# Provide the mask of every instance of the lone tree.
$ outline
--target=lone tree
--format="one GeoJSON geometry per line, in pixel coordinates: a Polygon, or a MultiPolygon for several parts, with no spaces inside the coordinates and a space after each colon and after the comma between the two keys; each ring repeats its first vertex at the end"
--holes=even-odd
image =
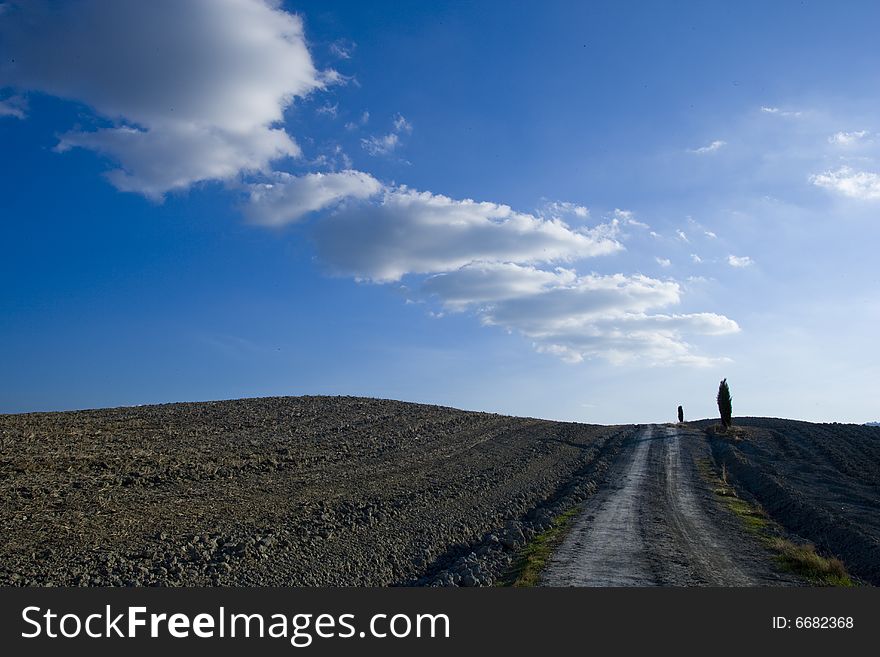
{"type": "Polygon", "coordinates": [[[720,383],[718,391],[717,402],[721,418],[722,425],[725,429],[730,427],[732,423],[732,401],[729,388],[725,378],[720,383]]]}
{"type": "Polygon", "coordinates": [[[684,421],[684,417],[683,408],[680,404],[678,407],[678,422],[681,423],[684,421]]]}

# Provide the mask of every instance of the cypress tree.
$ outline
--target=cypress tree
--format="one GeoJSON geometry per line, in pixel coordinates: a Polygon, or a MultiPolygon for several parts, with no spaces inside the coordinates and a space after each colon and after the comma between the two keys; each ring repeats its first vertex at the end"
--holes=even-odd
{"type": "Polygon", "coordinates": [[[725,378],[720,383],[718,391],[717,402],[721,418],[721,422],[725,429],[732,425],[732,401],[729,388],[725,378]]]}

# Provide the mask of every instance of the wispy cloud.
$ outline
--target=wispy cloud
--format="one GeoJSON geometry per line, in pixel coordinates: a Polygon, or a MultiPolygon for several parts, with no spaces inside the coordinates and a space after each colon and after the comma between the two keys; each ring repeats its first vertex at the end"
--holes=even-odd
{"type": "Polygon", "coordinates": [[[0,117],[12,117],[20,119],[26,118],[27,104],[26,99],[20,95],[13,95],[0,100],[0,117]]]}
{"type": "Polygon", "coordinates": [[[329,49],[332,55],[339,59],[344,60],[351,59],[354,51],[356,47],[356,43],[347,40],[341,39],[330,44],[329,49]]]}
{"type": "Polygon", "coordinates": [[[635,219],[634,214],[632,211],[615,208],[612,213],[611,216],[622,224],[624,225],[647,230],[650,230],[651,226],[645,222],[635,219]]]}
{"type": "Polygon", "coordinates": [[[858,131],[850,131],[852,132],[840,131],[835,133],[828,138],[828,142],[839,146],[851,146],[868,139],[870,135],[869,131],[863,130],[858,131]]]}
{"type": "Polygon", "coordinates": [[[774,106],[761,106],[761,112],[767,114],[776,115],[782,117],[796,118],[802,115],[802,111],[784,110],[774,106]]]}
{"type": "Polygon", "coordinates": [[[727,142],[720,140],[715,140],[708,144],[694,149],[689,149],[689,153],[700,154],[707,154],[716,152],[725,146],[727,142]]]}
{"type": "Polygon", "coordinates": [[[567,217],[571,217],[579,219],[587,219],[590,215],[589,209],[585,206],[570,202],[564,201],[553,201],[544,204],[542,208],[537,212],[543,217],[548,218],[563,219],[567,217]]]}
{"type": "Polygon", "coordinates": [[[372,156],[388,155],[397,149],[401,144],[401,135],[411,133],[413,129],[411,124],[402,114],[397,114],[393,119],[392,126],[392,130],[389,134],[368,137],[361,140],[362,147],[372,156]]]}
{"type": "Polygon", "coordinates": [[[318,107],[315,111],[317,114],[322,115],[328,116],[334,118],[337,116],[339,107],[338,103],[330,104],[331,103],[326,103],[318,107]]]}
{"type": "Polygon", "coordinates": [[[729,266],[736,268],[745,268],[753,265],[754,263],[753,259],[748,256],[737,256],[732,254],[727,256],[727,262],[729,266]]]}
{"type": "Polygon", "coordinates": [[[364,126],[369,122],[370,118],[370,114],[368,111],[364,111],[358,119],[357,121],[350,121],[345,124],[345,128],[350,131],[352,131],[364,126]]]}
{"type": "Polygon", "coordinates": [[[656,260],[657,264],[664,268],[669,268],[672,264],[671,260],[667,258],[657,257],[655,257],[655,262],[656,260]]]}
{"type": "Polygon", "coordinates": [[[396,150],[400,143],[400,139],[398,133],[391,133],[381,136],[372,136],[361,140],[362,147],[372,156],[386,155],[396,150]]]}
{"type": "Polygon", "coordinates": [[[867,171],[856,170],[848,166],[844,166],[835,170],[813,175],[809,179],[814,185],[834,191],[847,197],[862,200],[875,200],[880,199],[880,174],[867,171]]]}

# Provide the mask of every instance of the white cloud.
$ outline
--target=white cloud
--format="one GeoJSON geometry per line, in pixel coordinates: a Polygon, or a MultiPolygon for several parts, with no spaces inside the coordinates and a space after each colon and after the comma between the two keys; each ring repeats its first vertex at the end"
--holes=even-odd
{"type": "Polygon", "coordinates": [[[777,107],[763,106],[761,108],[761,112],[779,116],[783,117],[787,117],[796,118],[801,116],[803,112],[799,111],[783,110],[777,107]]]}
{"type": "Polygon", "coordinates": [[[702,258],[697,254],[693,252],[690,256],[692,260],[695,264],[699,264],[703,262],[702,258]]]}
{"type": "Polygon", "coordinates": [[[686,234],[680,229],[676,229],[676,235],[677,239],[683,242],[688,243],[689,243],[689,240],[686,234]]]}
{"type": "Polygon", "coordinates": [[[351,58],[356,46],[354,42],[343,40],[338,40],[330,44],[329,48],[331,53],[332,54],[339,59],[347,60],[351,58]]]}
{"type": "Polygon", "coordinates": [[[667,258],[655,257],[655,260],[661,267],[666,268],[670,267],[672,264],[671,260],[667,258]]]}
{"type": "Polygon", "coordinates": [[[363,147],[371,156],[386,155],[394,151],[400,143],[399,135],[395,132],[380,136],[371,136],[367,138],[362,138],[361,143],[363,147]]]}
{"type": "Polygon", "coordinates": [[[396,133],[403,133],[401,132],[412,133],[412,125],[405,117],[398,113],[394,118],[393,123],[393,128],[396,133]]]}
{"type": "Polygon", "coordinates": [[[748,267],[754,264],[754,261],[748,256],[737,256],[732,254],[727,256],[727,263],[732,267],[739,268],[743,268],[748,267]]]}
{"type": "Polygon", "coordinates": [[[357,121],[350,121],[345,124],[345,128],[350,131],[355,130],[365,125],[369,122],[370,117],[370,113],[368,111],[364,111],[361,116],[357,121]]]}
{"type": "Polygon", "coordinates": [[[683,338],[684,334],[720,335],[739,332],[738,324],[725,317],[709,313],[683,314],[649,314],[649,310],[677,304],[680,300],[680,287],[676,282],[658,280],[639,275],[579,276],[570,269],[558,269],[552,272],[506,263],[469,265],[458,270],[428,278],[423,287],[426,292],[439,298],[447,309],[453,311],[473,310],[484,323],[516,331],[533,340],[537,349],[572,362],[599,357],[618,363],[641,359],[651,364],[684,363],[698,365],[710,364],[713,360],[695,354],[683,338]]]}
{"type": "Polygon", "coordinates": [[[689,150],[690,153],[699,154],[706,154],[715,152],[719,150],[725,146],[726,142],[722,140],[715,140],[707,145],[694,149],[689,150]]]}
{"type": "Polygon", "coordinates": [[[543,217],[563,219],[567,216],[575,217],[579,219],[585,219],[590,217],[589,209],[585,206],[570,202],[562,201],[552,201],[544,204],[538,213],[543,217]]]}
{"type": "MultiPolygon", "coordinates": [[[[613,210],[611,215],[613,219],[625,225],[647,230],[650,230],[651,226],[644,222],[638,220],[634,218],[634,212],[617,208],[613,210]]],[[[657,237],[657,234],[652,232],[650,234],[657,237]]]]}
{"type": "MultiPolygon", "coordinates": [[[[589,218],[587,207],[562,202],[541,213],[519,213],[505,205],[456,199],[401,187],[385,187],[369,174],[351,170],[300,175],[270,172],[273,160],[301,155],[299,147],[281,125],[286,111],[297,99],[345,78],[334,71],[318,72],[306,45],[301,18],[284,11],[276,0],[153,0],[81,0],[75,4],[35,0],[5,5],[0,13],[0,89],[9,88],[17,95],[2,101],[0,111],[11,117],[25,114],[17,93],[32,90],[81,103],[93,112],[82,127],[61,135],[57,149],[86,148],[105,154],[117,164],[108,176],[116,187],[160,199],[168,190],[184,189],[200,181],[233,179],[245,172],[259,172],[267,183],[250,185],[244,211],[253,222],[276,227],[300,220],[310,212],[328,211],[312,229],[319,258],[335,272],[380,283],[427,275],[419,290],[438,299],[444,311],[473,312],[484,322],[526,335],[540,349],[574,361],[601,356],[617,363],[640,357],[650,363],[709,363],[684,340],[688,334],[717,335],[739,330],[733,321],[718,315],[657,313],[680,302],[680,285],[639,275],[580,275],[574,270],[554,266],[621,251],[620,224],[649,228],[624,210],[615,210],[607,222],[589,227],[572,227],[562,217],[575,217],[579,226],[589,218]]],[[[396,151],[414,126],[399,113],[392,118],[388,134],[368,137],[360,143],[369,154],[381,155],[396,151]]],[[[352,50],[340,42],[329,47],[336,58],[347,59],[352,50]]],[[[348,159],[338,146],[324,162],[348,159]]],[[[353,130],[368,123],[366,112],[347,126],[353,130]]],[[[337,105],[325,104],[317,111],[336,115],[337,105]]]]}
{"type": "Polygon", "coordinates": [[[461,311],[470,306],[491,302],[495,303],[542,293],[559,286],[577,282],[577,274],[573,270],[561,268],[551,271],[502,262],[500,263],[467,265],[451,273],[434,275],[426,279],[422,287],[423,291],[438,297],[446,308],[452,311],[461,311]]]}
{"type": "Polygon", "coordinates": [[[851,146],[868,138],[870,134],[865,130],[859,130],[861,131],[843,132],[845,131],[836,132],[828,138],[828,142],[839,146],[851,146]]]}
{"type": "Polygon", "coordinates": [[[509,206],[469,200],[454,200],[449,197],[402,188],[387,189],[377,202],[347,204],[317,224],[315,238],[320,256],[334,271],[373,281],[394,281],[409,273],[433,273],[450,271],[475,262],[514,262],[526,264],[560,262],[613,253],[623,248],[615,238],[615,227],[605,224],[589,229],[573,229],[561,221],[513,211],[509,206]]]}
{"type": "Polygon", "coordinates": [[[168,190],[185,188],[198,181],[233,178],[242,170],[253,171],[265,170],[269,161],[285,156],[299,155],[300,150],[283,130],[257,128],[247,132],[224,132],[200,126],[169,124],[159,129],[144,131],[128,127],[120,127],[89,132],[71,132],[63,135],[55,150],[61,153],[75,147],[92,149],[107,155],[123,164],[123,168],[112,170],[106,175],[112,184],[122,191],[141,193],[158,201],[168,190]]]}
{"type": "Polygon", "coordinates": [[[381,183],[370,175],[359,171],[346,170],[334,173],[314,173],[301,176],[294,176],[284,173],[276,173],[271,183],[252,185],[249,201],[244,209],[247,216],[255,223],[272,226],[279,226],[298,221],[305,215],[337,204],[346,199],[364,199],[379,193],[382,189],[381,183]]]}
{"type": "Polygon", "coordinates": [[[27,103],[25,97],[18,95],[13,95],[0,100],[0,117],[12,117],[20,119],[26,118],[27,103]]]}
{"type": "Polygon", "coordinates": [[[325,105],[320,106],[315,110],[317,114],[322,115],[328,116],[334,118],[337,116],[339,107],[337,102],[333,104],[327,103],[323,104],[325,105]]]}
{"type": "Polygon", "coordinates": [[[717,234],[711,231],[706,230],[704,233],[705,236],[711,239],[717,239],[717,234]]]}
{"type": "Polygon", "coordinates": [[[372,136],[361,139],[361,146],[372,156],[388,155],[397,149],[402,143],[400,137],[404,133],[408,134],[412,132],[412,126],[402,114],[397,114],[393,119],[391,132],[387,134],[378,136],[372,136]]]}
{"type": "Polygon", "coordinates": [[[266,171],[273,159],[300,154],[297,144],[283,129],[274,127],[293,100],[327,84],[334,76],[316,71],[305,42],[302,20],[268,0],[194,0],[184,3],[162,0],[156,2],[83,0],[74,4],[36,1],[14,4],[0,18],[0,85],[33,90],[84,103],[110,126],[91,131],[74,130],[62,136],[58,150],[81,147],[99,151],[120,164],[109,176],[115,186],[159,199],[168,190],[185,188],[198,181],[230,178],[242,171],[266,171]]]}
{"type": "Polygon", "coordinates": [[[847,166],[843,166],[836,170],[813,175],[809,179],[814,185],[835,191],[845,196],[861,200],[875,200],[880,199],[880,174],[866,171],[855,170],[847,166]]]}

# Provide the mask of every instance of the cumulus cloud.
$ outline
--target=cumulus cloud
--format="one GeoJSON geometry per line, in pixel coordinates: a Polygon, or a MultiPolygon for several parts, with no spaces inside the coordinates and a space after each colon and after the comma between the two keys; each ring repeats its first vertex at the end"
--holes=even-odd
{"type": "Polygon", "coordinates": [[[829,143],[840,146],[851,146],[865,140],[869,137],[868,131],[864,130],[847,132],[843,131],[835,133],[828,138],[829,143]]]}
{"type": "Polygon", "coordinates": [[[468,265],[455,271],[431,277],[424,282],[424,290],[440,299],[447,310],[454,311],[473,310],[485,324],[516,331],[531,339],[539,351],[555,355],[573,363],[598,356],[616,363],[642,359],[652,364],[687,363],[697,365],[710,364],[714,360],[694,354],[691,346],[684,341],[683,334],[720,335],[739,332],[738,324],[726,317],[710,313],[680,314],[650,314],[650,310],[677,304],[680,300],[680,285],[671,281],[662,281],[641,275],[579,276],[573,270],[561,268],[551,272],[532,267],[506,263],[468,265]]]}
{"type": "Polygon", "coordinates": [[[499,263],[467,265],[451,273],[434,275],[426,279],[422,287],[426,293],[437,296],[445,307],[452,311],[461,311],[471,306],[489,303],[496,303],[543,293],[560,286],[574,284],[577,280],[577,274],[573,270],[561,268],[551,271],[509,263],[499,263]]]}
{"type": "Polygon", "coordinates": [[[834,191],[848,197],[863,200],[875,200],[880,199],[880,174],[857,170],[847,166],[843,166],[836,170],[813,175],[809,179],[814,185],[834,191]]]}
{"type": "Polygon", "coordinates": [[[333,206],[347,199],[364,199],[379,193],[382,189],[381,183],[370,175],[359,171],[346,170],[334,173],[315,173],[297,176],[279,172],[275,174],[272,182],[252,185],[249,200],[244,209],[247,216],[255,223],[271,226],[279,226],[298,221],[307,214],[333,206]]]}
{"type": "Polygon", "coordinates": [[[706,154],[715,152],[719,150],[725,146],[727,142],[720,140],[715,140],[707,145],[693,149],[688,150],[690,153],[699,154],[706,154]]]}
{"type": "Polygon", "coordinates": [[[34,0],[10,3],[0,17],[0,86],[39,91],[86,104],[106,125],[94,131],[71,131],[61,137],[58,150],[80,147],[99,151],[120,165],[109,177],[118,188],[160,198],[169,190],[185,188],[198,181],[229,178],[243,171],[266,171],[272,160],[301,153],[293,138],[276,125],[294,99],[324,86],[334,78],[315,69],[305,41],[302,20],[268,0],[156,0],[152,2],[85,0],[71,4],[34,0]]]}
{"type": "MultiPolygon", "coordinates": [[[[441,312],[473,312],[484,323],[520,333],[534,342],[537,349],[574,361],[601,356],[617,363],[640,357],[651,363],[709,363],[684,340],[687,335],[719,335],[739,330],[734,321],[711,313],[675,314],[667,310],[681,301],[679,284],[638,275],[580,275],[573,267],[584,259],[621,252],[620,225],[649,228],[622,209],[590,227],[587,207],[560,201],[534,213],[518,212],[503,204],[454,199],[405,187],[384,186],[366,172],[354,171],[340,146],[326,155],[322,166],[345,165],[342,171],[296,175],[272,171],[273,161],[301,155],[299,146],[282,126],[285,112],[298,99],[345,78],[333,71],[317,71],[307,47],[301,18],[283,10],[277,0],[115,0],[82,0],[66,3],[49,0],[23,0],[0,5],[0,115],[25,118],[24,92],[32,90],[80,103],[92,113],[75,129],[62,134],[56,149],[86,148],[107,156],[115,165],[107,176],[117,188],[161,199],[169,190],[184,189],[201,181],[234,179],[244,173],[259,173],[262,184],[248,184],[244,212],[253,223],[279,227],[323,210],[311,232],[320,259],[334,272],[381,284],[410,277],[417,292],[439,300],[441,312]]],[[[414,126],[398,113],[385,133],[367,137],[360,144],[372,156],[396,152],[414,126]]],[[[354,44],[336,42],[329,50],[338,59],[350,58],[354,44]]],[[[340,113],[337,104],[324,103],[316,111],[331,117],[340,113]]],[[[368,112],[345,126],[356,130],[369,122],[368,112]]]]}
{"type": "Polygon", "coordinates": [[[655,257],[655,262],[662,267],[667,268],[671,266],[672,264],[671,260],[667,258],[657,257],[655,257]]]}
{"type": "Polygon", "coordinates": [[[743,268],[748,267],[754,264],[754,262],[751,257],[747,256],[737,256],[732,254],[727,256],[727,262],[731,267],[738,268],[743,268]]]}
{"type": "Polygon", "coordinates": [[[394,281],[409,273],[435,273],[453,270],[475,262],[516,262],[525,264],[560,262],[613,253],[624,248],[615,238],[613,226],[600,225],[590,229],[572,229],[565,222],[513,211],[509,206],[470,200],[457,200],[444,196],[401,187],[386,190],[377,202],[347,204],[318,223],[314,229],[319,255],[335,271],[361,279],[377,281],[394,281]]]}

